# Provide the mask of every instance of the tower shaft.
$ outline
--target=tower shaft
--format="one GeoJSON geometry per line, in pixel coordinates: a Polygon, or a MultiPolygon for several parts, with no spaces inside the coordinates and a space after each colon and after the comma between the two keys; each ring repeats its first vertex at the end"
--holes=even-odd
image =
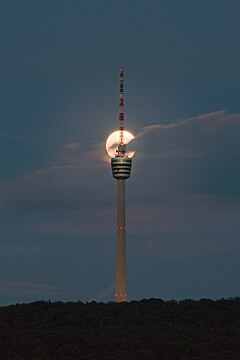
{"type": "Polygon", "coordinates": [[[116,302],[122,302],[127,300],[126,279],[126,237],[125,214],[125,180],[119,179],[117,182],[118,191],[117,194],[117,245],[116,268],[116,302]]]}

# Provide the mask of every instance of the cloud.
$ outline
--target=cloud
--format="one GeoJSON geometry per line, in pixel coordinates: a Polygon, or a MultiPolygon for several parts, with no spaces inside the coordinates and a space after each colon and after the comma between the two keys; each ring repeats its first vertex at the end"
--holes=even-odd
{"type": "Polygon", "coordinates": [[[0,249],[0,250],[2,258],[10,257],[12,258],[15,256],[19,256],[33,254],[33,253],[38,254],[40,249],[40,248],[39,244],[33,243],[32,242],[26,243],[20,242],[16,240],[9,241],[10,239],[11,238],[6,239],[6,238],[2,239],[1,238],[0,249]]]}
{"type": "Polygon", "coordinates": [[[52,285],[40,283],[24,282],[14,281],[11,281],[7,282],[1,282],[0,285],[0,294],[3,295],[19,295],[17,296],[24,295],[41,295],[56,294],[58,289],[55,285],[52,285]]]}
{"type": "Polygon", "coordinates": [[[30,145],[41,147],[45,147],[47,145],[42,142],[38,140],[31,138],[14,134],[14,133],[5,132],[1,131],[0,133],[0,137],[5,139],[11,141],[17,142],[25,144],[30,145]]]}
{"type": "Polygon", "coordinates": [[[98,169],[104,166],[104,162],[106,162],[106,152],[104,143],[98,143],[93,145],[89,148],[83,148],[80,143],[76,141],[77,142],[65,143],[59,151],[56,160],[57,166],[64,166],[68,165],[80,168],[94,168],[98,169]]]}
{"type": "MultiPolygon", "coordinates": [[[[158,202],[142,203],[137,202],[132,204],[128,207],[128,227],[129,233],[136,235],[150,235],[167,234],[171,235],[176,234],[188,236],[195,233],[200,234],[207,233],[214,237],[219,232],[231,233],[239,230],[239,224],[238,219],[240,215],[240,201],[229,207],[217,197],[213,195],[189,194],[174,194],[169,194],[168,198],[158,202]]],[[[233,241],[235,239],[229,239],[229,243],[233,241]]]]}
{"type": "MultiPolygon", "coordinates": [[[[240,152],[239,140],[240,134],[240,114],[225,114],[222,110],[167,124],[158,124],[144,128],[136,140],[137,153],[133,161],[132,177],[127,182],[128,222],[132,233],[157,234],[161,231],[167,233],[214,232],[218,222],[229,227],[237,228],[240,205],[240,192],[239,188],[240,178],[239,160],[240,152]]],[[[101,159],[105,151],[103,144],[99,144],[84,152],[76,146],[76,150],[65,149],[59,154],[58,161],[59,165],[50,166],[19,177],[1,189],[1,211],[8,223],[12,218],[26,232],[53,235],[110,234],[115,223],[115,196],[116,182],[112,179],[110,166],[101,159]]]]}
{"type": "MultiPolygon", "coordinates": [[[[136,137],[136,144],[140,143],[141,145],[147,141],[147,153],[151,153],[153,156],[160,153],[168,154],[171,158],[174,153],[176,157],[183,156],[183,157],[188,156],[189,150],[201,156],[214,150],[214,145],[221,147],[221,142],[217,142],[224,132],[226,137],[227,137],[234,132],[240,132],[240,114],[227,114],[222,110],[199,115],[194,117],[165,124],[156,124],[145,127],[142,130],[136,137]]],[[[230,139],[228,137],[229,145],[231,145],[230,139]]],[[[240,154],[240,146],[237,147],[240,154]]],[[[140,152],[142,147],[138,146],[140,152]]]]}
{"type": "Polygon", "coordinates": [[[80,143],[78,142],[70,142],[72,143],[68,143],[64,144],[64,148],[70,150],[76,150],[80,147],[80,143]]]}
{"type": "Polygon", "coordinates": [[[114,298],[115,288],[115,281],[110,284],[109,285],[109,286],[104,289],[98,294],[95,296],[95,300],[98,302],[105,301],[107,300],[105,299],[114,298]]]}
{"type": "Polygon", "coordinates": [[[107,164],[103,162],[99,168],[89,166],[83,162],[81,166],[74,165],[56,166],[38,170],[20,177],[19,177],[1,189],[0,219],[5,219],[2,225],[9,234],[13,231],[17,231],[22,234],[42,234],[42,236],[57,235],[64,235],[73,236],[87,234],[107,234],[113,229],[108,225],[109,218],[113,218],[114,223],[114,203],[115,197],[113,193],[116,185],[111,178],[111,171],[107,164]],[[112,192],[107,189],[109,182],[112,186],[112,192]],[[15,230],[10,226],[13,221],[15,225],[15,230]],[[110,175],[106,177],[106,168],[110,175]],[[90,225],[94,222],[94,226],[90,225]]]}
{"type": "MultiPolygon", "coordinates": [[[[240,132],[240,114],[225,114],[224,111],[217,111],[178,121],[168,124],[158,124],[147,127],[142,130],[137,137],[135,145],[137,152],[134,162],[139,166],[136,170],[139,176],[143,176],[145,181],[150,182],[159,188],[158,193],[162,188],[166,191],[201,193],[209,193],[224,197],[239,198],[240,194],[238,184],[240,180],[240,169],[238,165],[240,154],[240,146],[239,142],[240,132]],[[144,175],[142,171],[144,168],[144,175]]],[[[148,187],[144,186],[144,191],[148,187]]]]}
{"type": "Polygon", "coordinates": [[[172,130],[181,127],[196,126],[201,128],[202,127],[205,132],[209,133],[217,130],[224,127],[230,123],[230,122],[234,122],[234,125],[240,126],[240,113],[232,114],[225,114],[225,110],[213,111],[215,112],[206,113],[193,117],[181,120],[178,120],[174,122],[166,124],[154,124],[143,128],[141,132],[136,136],[138,137],[142,136],[147,133],[159,130],[172,130]]]}

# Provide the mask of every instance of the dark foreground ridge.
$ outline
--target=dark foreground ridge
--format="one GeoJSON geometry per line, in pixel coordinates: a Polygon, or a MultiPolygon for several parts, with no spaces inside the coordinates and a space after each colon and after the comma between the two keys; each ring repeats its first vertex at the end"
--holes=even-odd
{"type": "Polygon", "coordinates": [[[114,303],[76,303],[70,302],[66,303],[58,302],[53,303],[41,301],[29,304],[14,305],[0,308],[0,360],[82,360],[107,359],[148,360],[154,359],[173,360],[222,360],[240,360],[240,297],[215,301],[204,299],[198,301],[186,300],[178,302],[174,301],[163,301],[159,299],[151,299],[118,304],[114,303]]]}

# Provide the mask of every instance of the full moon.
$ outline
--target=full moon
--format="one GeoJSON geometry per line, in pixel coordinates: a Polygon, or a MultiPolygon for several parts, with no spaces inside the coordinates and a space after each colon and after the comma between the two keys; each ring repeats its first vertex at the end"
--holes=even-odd
{"type": "MultiPolygon", "coordinates": [[[[119,144],[120,135],[120,131],[118,130],[109,135],[106,142],[106,150],[109,156],[112,158],[116,156],[116,151],[119,144]]],[[[134,138],[134,135],[129,132],[124,130],[124,142],[125,144],[129,144],[134,138]]],[[[136,152],[131,150],[132,151],[127,151],[127,154],[129,158],[132,158],[136,152]]]]}

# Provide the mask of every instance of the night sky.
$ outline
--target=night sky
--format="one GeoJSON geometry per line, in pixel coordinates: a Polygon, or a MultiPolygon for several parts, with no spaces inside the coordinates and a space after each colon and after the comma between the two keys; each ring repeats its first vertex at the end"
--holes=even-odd
{"type": "Polygon", "coordinates": [[[240,105],[239,101],[240,73],[240,4],[239,0],[159,0],[117,1],[10,0],[1,2],[0,11],[1,80],[0,91],[0,305],[38,300],[109,301],[114,299],[116,237],[116,181],[112,178],[110,164],[106,161],[105,142],[109,134],[118,128],[119,68],[125,69],[125,128],[138,136],[132,145],[136,151],[131,178],[126,182],[127,198],[127,283],[129,300],[154,297],[165,299],[204,298],[218,298],[240,295],[240,105]]]}

